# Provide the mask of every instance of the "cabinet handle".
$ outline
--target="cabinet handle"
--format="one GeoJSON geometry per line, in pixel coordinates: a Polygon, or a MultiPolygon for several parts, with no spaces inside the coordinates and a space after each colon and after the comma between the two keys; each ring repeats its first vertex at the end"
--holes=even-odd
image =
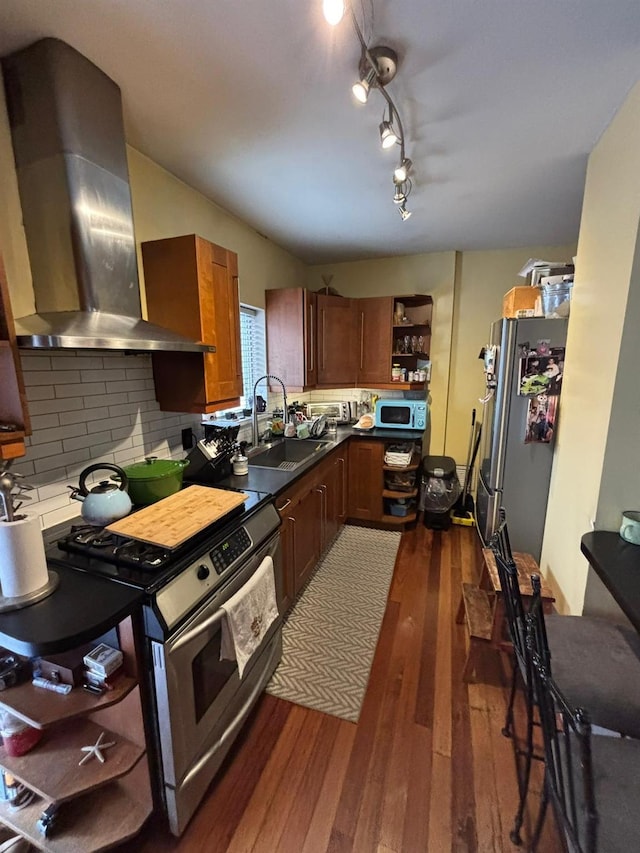
{"type": "Polygon", "coordinates": [[[361,312],[361,321],[360,344],[360,369],[363,369],[363,361],[364,339],[364,312],[361,312]]]}
{"type": "Polygon", "coordinates": [[[291,503],[291,499],[287,499],[283,505],[282,507],[276,507],[276,511],[280,512],[284,511],[291,503]]]}
{"type": "Polygon", "coordinates": [[[309,307],[310,317],[310,355],[309,359],[310,367],[310,371],[314,370],[315,349],[314,330],[314,316],[313,303],[311,303],[309,307]]]}
{"type": "Polygon", "coordinates": [[[322,321],[322,341],[321,350],[322,358],[320,367],[324,371],[325,363],[325,312],[323,308],[320,314],[322,321]]]}
{"type": "Polygon", "coordinates": [[[337,462],[342,465],[342,476],[341,474],[342,482],[342,515],[346,517],[346,496],[347,486],[345,474],[345,459],[339,456],[337,462]]]}

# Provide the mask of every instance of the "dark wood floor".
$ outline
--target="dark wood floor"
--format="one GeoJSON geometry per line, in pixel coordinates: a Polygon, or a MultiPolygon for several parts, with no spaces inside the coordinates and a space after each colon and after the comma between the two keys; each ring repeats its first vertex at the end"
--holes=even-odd
{"type": "MultiPolygon", "coordinates": [[[[504,661],[489,651],[482,683],[467,685],[460,680],[465,657],[465,628],[455,622],[462,580],[477,580],[476,532],[473,528],[454,526],[448,531],[434,532],[419,525],[403,535],[381,633],[359,722],[354,724],[264,695],[221,772],[181,839],[174,839],[157,819],[126,849],[140,853],[213,851],[240,853],[348,853],[444,853],[448,851],[498,853],[517,850],[508,839],[516,804],[516,787],[512,743],[501,735],[507,694],[504,661]]],[[[550,817],[540,849],[543,853],[561,849],[550,817]]]]}

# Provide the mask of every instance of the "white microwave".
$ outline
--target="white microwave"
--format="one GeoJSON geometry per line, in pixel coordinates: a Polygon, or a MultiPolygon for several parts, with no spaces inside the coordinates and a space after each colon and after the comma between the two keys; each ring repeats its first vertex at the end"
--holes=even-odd
{"type": "Polygon", "coordinates": [[[418,430],[426,430],[428,409],[426,400],[386,399],[381,398],[376,401],[375,412],[375,428],[382,428],[418,430]]]}

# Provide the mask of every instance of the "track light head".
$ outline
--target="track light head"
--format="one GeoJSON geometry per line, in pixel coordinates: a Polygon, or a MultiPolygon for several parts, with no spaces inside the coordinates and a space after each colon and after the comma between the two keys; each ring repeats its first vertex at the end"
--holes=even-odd
{"type": "Polygon", "coordinates": [[[369,68],[367,72],[352,87],[352,92],[355,98],[358,102],[363,104],[367,102],[371,86],[373,85],[376,79],[376,72],[373,68],[369,68]]]}
{"type": "Polygon", "coordinates": [[[323,0],[323,14],[328,23],[332,25],[337,25],[341,20],[344,14],[345,8],[344,0],[323,0]]]}
{"type": "Polygon", "coordinates": [[[403,221],[406,221],[412,215],[411,211],[407,210],[404,204],[402,204],[399,209],[399,212],[403,221]]]}
{"type": "Polygon", "coordinates": [[[411,170],[412,166],[412,161],[408,158],[403,158],[401,162],[398,167],[394,171],[394,179],[393,177],[395,183],[403,183],[407,178],[411,170]]]}
{"type": "Polygon", "coordinates": [[[390,121],[383,120],[380,124],[379,128],[382,148],[387,149],[400,142],[400,140],[390,121]]]}

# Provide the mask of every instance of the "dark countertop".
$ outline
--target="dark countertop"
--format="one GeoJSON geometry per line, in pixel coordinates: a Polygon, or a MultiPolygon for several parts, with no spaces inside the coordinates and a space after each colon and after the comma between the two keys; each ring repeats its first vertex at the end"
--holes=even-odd
{"type": "MultiPolygon", "coordinates": [[[[369,439],[403,441],[411,440],[416,441],[422,441],[423,432],[414,430],[388,429],[356,430],[351,426],[339,426],[335,441],[328,442],[324,448],[313,455],[311,459],[300,465],[294,471],[287,471],[275,469],[258,468],[250,464],[248,474],[241,476],[232,475],[219,483],[220,487],[228,486],[238,489],[269,492],[275,497],[306,473],[325,457],[338,447],[352,438],[356,440],[369,439]]],[[[305,442],[312,442],[314,439],[304,439],[305,442]]],[[[327,441],[326,433],[321,440],[327,441]]],[[[292,441],[301,441],[298,439],[284,439],[292,441]]]]}
{"type": "Polygon", "coordinates": [[[0,614],[0,645],[17,654],[30,657],[66,651],[98,637],[135,611],[143,599],[143,593],[139,590],[63,567],[56,566],[49,569],[58,575],[60,582],[56,590],[46,598],[30,606],[0,614]]]}
{"type": "Polygon", "coordinates": [[[640,632],[640,546],[628,543],[619,536],[618,532],[608,531],[593,531],[584,535],[581,540],[581,550],[616,602],[635,628],[640,632]]]}
{"type": "MultiPolygon", "coordinates": [[[[37,603],[21,609],[0,614],[0,645],[15,653],[31,657],[62,652],[94,639],[134,612],[143,601],[144,595],[142,591],[92,575],[58,566],[49,569],[56,572],[61,580],[58,588],[48,597],[37,603]]],[[[330,441],[308,461],[291,471],[250,467],[248,476],[231,476],[216,485],[269,493],[275,497],[335,449],[351,439],[410,440],[421,440],[423,433],[419,431],[385,429],[365,431],[358,431],[349,426],[341,426],[334,442],[330,441]]],[[[44,531],[46,541],[51,531],[44,531]]]]}

